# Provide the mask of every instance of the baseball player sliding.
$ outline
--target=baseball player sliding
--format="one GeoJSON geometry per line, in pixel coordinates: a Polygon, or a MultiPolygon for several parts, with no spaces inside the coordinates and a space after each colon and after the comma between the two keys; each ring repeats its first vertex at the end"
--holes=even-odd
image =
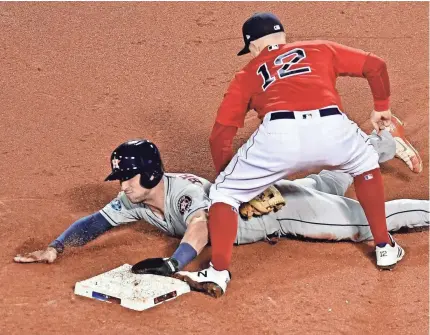
{"type": "MultiPolygon", "coordinates": [[[[120,180],[121,191],[116,198],[99,211],[76,221],[44,250],[40,250],[24,255],[17,255],[14,260],[21,263],[44,262],[52,263],[65,247],[83,245],[116,226],[140,220],[144,220],[169,235],[182,238],[177,250],[168,258],[151,258],[135,264],[132,269],[135,273],[149,273],[163,275],[172,275],[182,279],[186,278],[186,272],[178,272],[197,256],[208,242],[207,211],[209,204],[208,195],[211,183],[204,179],[190,174],[175,174],[165,173],[159,152],[155,144],[145,140],[123,142],[111,155],[111,164],[112,172],[105,180],[120,180]]],[[[235,240],[235,244],[245,244],[269,239],[273,237],[301,236],[314,239],[349,240],[357,242],[369,240],[373,238],[361,206],[357,201],[343,197],[345,192],[352,182],[352,177],[342,172],[323,171],[319,174],[293,181],[279,181],[275,185],[282,195],[282,202],[287,203],[276,212],[272,211],[265,215],[247,218],[239,217],[239,228],[235,240]]],[[[415,228],[429,226],[429,201],[403,199],[386,202],[388,230],[395,231],[403,227],[415,228]]],[[[384,131],[379,135],[370,135],[369,142],[378,152],[381,162],[391,159],[396,151],[395,141],[389,132],[384,131]]],[[[207,292],[224,292],[226,283],[214,281],[209,277],[193,288],[207,292]]],[[[203,271],[201,276],[208,275],[203,271]]]]}
{"type": "MultiPolygon", "coordinates": [[[[210,138],[211,151],[216,170],[219,174],[210,190],[209,227],[212,247],[212,256],[206,279],[198,276],[200,272],[188,273],[186,280],[198,288],[202,280],[210,279],[215,282],[223,282],[222,293],[230,279],[229,267],[231,260],[233,243],[237,235],[239,206],[258,195],[278,180],[298,171],[324,166],[330,169],[350,174],[353,178],[357,197],[366,216],[376,245],[376,264],[381,269],[392,269],[403,257],[404,251],[387,232],[383,182],[378,162],[378,155],[365,133],[344,114],[340,97],[335,87],[337,76],[365,77],[368,82],[374,99],[374,109],[369,118],[376,132],[390,126],[391,121],[390,102],[390,84],[385,62],[375,55],[328,41],[310,41],[287,43],[283,26],[278,18],[270,13],[256,13],[243,24],[243,38],[246,46],[237,55],[251,53],[253,58],[232,80],[220,106],[210,138]],[[243,126],[246,113],[251,109],[255,110],[262,122],[246,143],[233,156],[232,141],[238,129],[243,126]]],[[[422,171],[421,163],[411,162],[415,171],[422,171]]]]}

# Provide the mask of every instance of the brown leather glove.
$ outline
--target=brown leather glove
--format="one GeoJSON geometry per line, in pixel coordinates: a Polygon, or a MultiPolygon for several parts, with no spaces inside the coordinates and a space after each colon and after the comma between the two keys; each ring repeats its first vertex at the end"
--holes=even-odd
{"type": "Polygon", "coordinates": [[[254,216],[261,216],[280,209],[285,205],[285,200],[282,195],[276,187],[272,185],[260,194],[248,202],[242,203],[239,208],[240,215],[245,219],[248,219],[254,216]]]}

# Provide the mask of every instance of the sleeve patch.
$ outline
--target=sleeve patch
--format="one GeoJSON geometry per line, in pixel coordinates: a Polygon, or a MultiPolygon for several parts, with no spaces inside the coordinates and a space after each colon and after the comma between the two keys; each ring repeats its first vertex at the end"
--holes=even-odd
{"type": "Polygon", "coordinates": [[[110,204],[111,207],[116,211],[121,211],[122,207],[121,202],[119,199],[114,199],[110,204]]]}
{"type": "Polygon", "coordinates": [[[192,199],[188,196],[187,195],[183,195],[179,200],[177,205],[178,207],[179,212],[183,215],[191,206],[192,202],[192,199]]]}

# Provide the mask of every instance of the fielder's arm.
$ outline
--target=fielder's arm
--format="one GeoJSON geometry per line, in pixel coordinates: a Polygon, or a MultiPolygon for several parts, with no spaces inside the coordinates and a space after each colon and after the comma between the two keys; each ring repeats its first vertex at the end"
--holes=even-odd
{"type": "Polygon", "coordinates": [[[390,83],[386,63],[383,59],[371,53],[365,52],[362,50],[348,47],[332,42],[328,42],[327,45],[333,54],[334,64],[335,70],[338,75],[343,76],[362,77],[366,78],[372,93],[374,102],[374,109],[371,114],[370,120],[374,128],[377,132],[384,129],[389,126],[391,122],[390,99],[391,92],[390,89],[390,83]]]}

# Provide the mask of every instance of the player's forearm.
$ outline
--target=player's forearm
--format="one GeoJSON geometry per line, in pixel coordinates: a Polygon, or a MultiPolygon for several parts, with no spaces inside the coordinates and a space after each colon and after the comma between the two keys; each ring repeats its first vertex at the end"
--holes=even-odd
{"type": "Polygon", "coordinates": [[[207,223],[206,219],[201,218],[200,220],[196,220],[191,222],[188,226],[187,230],[185,233],[181,243],[188,243],[196,250],[198,255],[201,252],[208,242],[208,230],[207,223]]]}
{"type": "Polygon", "coordinates": [[[58,252],[62,252],[65,246],[79,246],[84,245],[90,241],[93,240],[113,227],[99,212],[89,215],[76,221],[68,228],[57,238],[52,242],[51,242],[49,246],[55,248],[58,252]]]}
{"type": "Polygon", "coordinates": [[[208,241],[208,231],[206,218],[198,217],[190,222],[182,240],[180,244],[172,256],[178,263],[178,270],[181,270],[188,264],[196,257],[197,257],[206,245],[208,241]]]}
{"type": "Polygon", "coordinates": [[[225,126],[219,123],[215,123],[211,133],[209,141],[210,143],[211,153],[215,168],[217,173],[219,173],[224,170],[224,169],[233,157],[233,139],[237,132],[238,128],[233,126],[225,126]]]}
{"type": "Polygon", "coordinates": [[[389,109],[390,85],[389,77],[386,64],[384,60],[370,53],[367,57],[363,67],[363,75],[367,80],[369,84],[373,97],[374,103],[374,109],[377,111],[384,111],[389,109]]]}

